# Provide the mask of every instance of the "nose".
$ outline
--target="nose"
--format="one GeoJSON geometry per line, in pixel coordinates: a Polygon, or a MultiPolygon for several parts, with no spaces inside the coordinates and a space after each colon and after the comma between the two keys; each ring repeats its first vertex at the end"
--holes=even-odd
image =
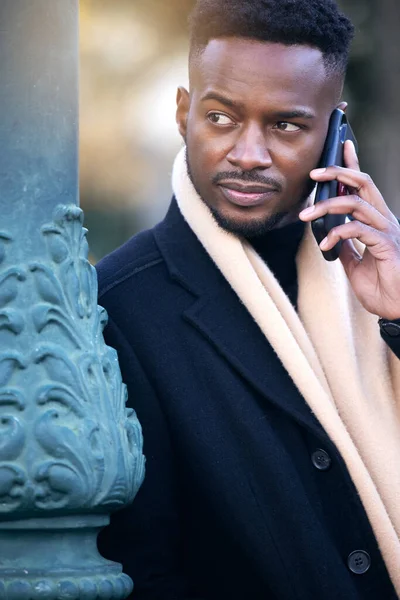
{"type": "Polygon", "coordinates": [[[266,169],[272,166],[272,159],[269,151],[265,134],[261,127],[254,124],[243,129],[236,141],[235,145],[231,148],[227,156],[227,160],[233,165],[244,171],[249,171],[255,169],[266,169]]]}

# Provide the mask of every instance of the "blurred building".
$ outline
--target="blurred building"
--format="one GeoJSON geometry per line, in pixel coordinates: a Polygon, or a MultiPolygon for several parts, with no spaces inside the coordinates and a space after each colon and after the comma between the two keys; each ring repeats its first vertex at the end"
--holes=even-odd
{"type": "Polygon", "coordinates": [[[114,248],[137,231],[158,221],[164,214],[171,195],[170,174],[173,158],[181,144],[175,123],[175,101],[177,85],[187,85],[187,49],[186,21],[189,4],[178,19],[172,3],[133,0],[81,0],[81,25],[80,158],[81,204],[85,212],[85,222],[89,230],[89,240],[92,254],[96,260],[114,248]]]}

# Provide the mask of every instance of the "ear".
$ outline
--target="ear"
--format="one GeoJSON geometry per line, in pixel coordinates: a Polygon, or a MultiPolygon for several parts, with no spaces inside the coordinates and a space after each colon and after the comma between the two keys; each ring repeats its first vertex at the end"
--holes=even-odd
{"type": "Polygon", "coordinates": [[[338,108],[344,112],[346,112],[347,106],[348,108],[348,103],[346,102],[342,102],[336,107],[338,108]]]}
{"type": "Polygon", "coordinates": [[[179,87],[177,91],[177,95],[176,99],[177,105],[176,116],[176,120],[178,127],[179,132],[185,141],[187,130],[187,122],[190,105],[190,99],[189,92],[183,87],[179,87]]]}

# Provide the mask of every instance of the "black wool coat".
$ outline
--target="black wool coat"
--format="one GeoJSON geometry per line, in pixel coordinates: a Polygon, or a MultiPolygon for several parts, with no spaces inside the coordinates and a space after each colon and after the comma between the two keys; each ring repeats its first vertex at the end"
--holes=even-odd
{"type": "Polygon", "coordinates": [[[264,336],[183,219],[174,199],[165,220],[151,230],[140,233],[98,264],[99,302],[110,313],[105,340],[118,351],[122,374],[129,391],[129,405],[135,408],[143,429],[147,476],[133,504],[112,517],[111,525],[101,533],[98,546],[105,556],[121,563],[135,582],[134,600],[146,600],[395,600],[396,596],[364,510],[341,456],[299,393],[264,336]],[[356,575],[352,570],[361,557],[364,572],[356,575]],[[363,550],[367,554],[351,554],[363,550]]]}

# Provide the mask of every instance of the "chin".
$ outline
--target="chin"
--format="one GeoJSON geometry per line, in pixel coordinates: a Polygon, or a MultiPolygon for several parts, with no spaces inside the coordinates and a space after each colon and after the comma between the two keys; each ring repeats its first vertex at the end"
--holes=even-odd
{"type": "Polygon", "coordinates": [[[286,212],[277,213],[263,217],[245,218],[235,217],[222,212],[215,208],[209,207],[216,222],[221,228],[233,234],[247,238],[253,238],[261,236],[276,228],[281,221],[287,216],[286,212]]]}

